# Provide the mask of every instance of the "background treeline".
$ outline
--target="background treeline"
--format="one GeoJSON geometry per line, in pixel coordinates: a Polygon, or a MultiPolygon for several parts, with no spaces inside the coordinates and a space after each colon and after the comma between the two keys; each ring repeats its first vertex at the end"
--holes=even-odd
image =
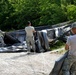
{"type": "Polygon", "coordinates": [[[0,29],[5,30],[17,29],[21,29],[25,27],[27,23],[28,20],[32,21],[32,22],[34,26],[43,25],[50,25],[59,23],[71,20],[75,20],[76,18],[76,0],[0,0],[0,29]]]}

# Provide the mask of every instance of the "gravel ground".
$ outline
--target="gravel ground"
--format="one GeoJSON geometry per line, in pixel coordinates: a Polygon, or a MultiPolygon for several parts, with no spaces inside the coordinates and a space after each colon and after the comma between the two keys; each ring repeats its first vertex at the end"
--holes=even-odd
{"type": "Polygon", "coordinates": [[[54,65],[56,59],[57,60],[60,56],[61,58],[62,54],[53,53],[49,52],[43,53],[34,53],[36,54],[32,53],[29,55],[27,55],[27,52],[22,52],[20,53],[0,53],[0,75],[49,75],[49,74],[51,71],[54,65]]]}

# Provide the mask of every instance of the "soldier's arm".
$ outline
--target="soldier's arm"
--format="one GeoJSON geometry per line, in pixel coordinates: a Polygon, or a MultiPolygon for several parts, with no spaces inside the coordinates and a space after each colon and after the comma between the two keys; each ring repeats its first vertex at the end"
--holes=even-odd
{"type": "Polygon", "coordinates": [[[65,50],[69,50],[69,46],[71,45],[71,38],[69,37],[68,36],[67,41],[65,45],[65,50]]]}
{"type": "Polygon", "coordinates": [[[69,45],[67,44],[65,44],[65,50],[69,50],[69,45]]]}
{"type": "Polygon", "coordinates": [[[36,31],[34,27],[33,29],[33,33],[37,32],[36,31]]]}
{"type": "Polygon", "coordinates": [[[33,30],[33,34],[34,33],[37,31],[33,30]]]}

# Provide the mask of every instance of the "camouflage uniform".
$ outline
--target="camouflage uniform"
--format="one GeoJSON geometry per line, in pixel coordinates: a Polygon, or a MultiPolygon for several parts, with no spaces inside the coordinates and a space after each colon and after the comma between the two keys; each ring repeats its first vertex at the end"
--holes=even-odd
{"type": "Polygon", "coordinates": [[[69,49],[68,56],[65,60],[63,64],[62,71],[63,71],[63,75],[76,75],[75,72],[76,74],[76,66],[73,64],[76,63],[76,22],[74,22],[71,27],[72,29],[71,30],[74,35],[69,36],[66,43],[67,46],[65,47],[70,47],[65,49],[69,49]]]}
{"type": "Polygon", "coordinates": [[[74,62],[76,62],[76,57],[74,56],[70,56],[70,55],[65,59],[62,70],[63,71],[63,75],[76,75],[75,73],[76,71],[75,67],[71,70],[72,65],[73,67],[74,62]]]}

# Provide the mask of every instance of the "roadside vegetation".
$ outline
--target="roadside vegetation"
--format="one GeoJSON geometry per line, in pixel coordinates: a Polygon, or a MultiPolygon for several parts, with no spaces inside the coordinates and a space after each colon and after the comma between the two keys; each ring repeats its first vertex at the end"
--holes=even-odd
{"type": "Polygon", "coordinates": [[[51,25],[67,21],[74,20],[75,22],[76,18],[76,0],[0,0],[0,29],[3,30],[7,31],[17,29],[22,29],[27,25],[27,21],[29,20],[33,22],[31,23],[35,26],[46,25],[51,25]]]}
{"type": "Polygon", "coordinates": [[[50,46],[50,49],[53,50],[63,48],[65,45],[66,44],[61,41],[58,41],[58,42],[50,46]]]}
{"type": "Polygon", "coordinates": [[[65,47],[65,43],[61,41],[59,41],[53,45],[50,46],[50,50],[54,52],[50,52],[52,53],[63,54],[66,52],[65,47]]]}

